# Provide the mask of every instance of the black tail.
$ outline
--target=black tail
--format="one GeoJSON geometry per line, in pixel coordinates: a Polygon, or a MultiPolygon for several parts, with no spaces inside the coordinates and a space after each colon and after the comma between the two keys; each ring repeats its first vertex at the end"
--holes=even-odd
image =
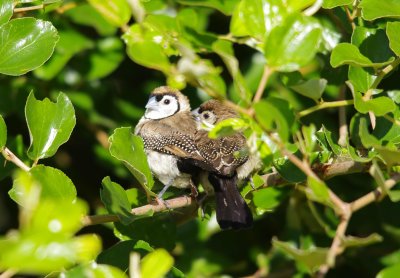
{"type": "Polygon", "coordinates": [[[216,212],[217,220],[222,230],[223,229],[237,229],[248,228],[252,226],[253,220],[252,214],[248,206],[243,198],[240,193],[237,187],[237,176],[235,175],[232,177],[225,177],[210,173],[208,178],[213,187],[215,191],[216,203],[216,212]]]}

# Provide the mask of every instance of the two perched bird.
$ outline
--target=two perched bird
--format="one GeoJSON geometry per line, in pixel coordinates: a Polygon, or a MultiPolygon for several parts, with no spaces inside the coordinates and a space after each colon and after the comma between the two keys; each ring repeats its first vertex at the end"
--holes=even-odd
{"type": "Polygon", "coordinates": [[[257,159],[249,158],[248,154],[242,155],[247,149],[246,138],[240,133],[211,140],[208,136],[208,131],[203,129],[204,126],[212,127],[217,123],[225,119],[238,117],[235,112],[215,100],[208,101],[192,112],[190,106],[188,98],[177,90],[164,86],[155,89],[150,95],[145,112],[135,129],[135,133],[143,138],[145,150],[147,155],[150,168],[155,177],[164,185],[159,197],[171,186],[182,188],[194,187],[193,181],[201,182],[206,191],[215,191],[217,221],[222,229],[237,229],[251,227],[253,220],[251,212],[237,187],[238,179],[247,178],[257,165],[257,159]]]}

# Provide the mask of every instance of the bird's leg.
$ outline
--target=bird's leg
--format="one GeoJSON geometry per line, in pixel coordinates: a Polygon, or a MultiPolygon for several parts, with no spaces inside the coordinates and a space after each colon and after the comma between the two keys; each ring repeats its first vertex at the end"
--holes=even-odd
{"type": "Polygon", "coordinates": [[[155,201],[159,204],[163,204],[167,209],[171,209],[166,202],[162,197],[164,194],[172,184],[173,180],[170,180],[157,195],[155,201]]]}

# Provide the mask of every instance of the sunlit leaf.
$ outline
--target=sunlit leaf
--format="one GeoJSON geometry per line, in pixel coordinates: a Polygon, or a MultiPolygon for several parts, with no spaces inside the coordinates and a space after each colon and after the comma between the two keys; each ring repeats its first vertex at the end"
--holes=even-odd
{"type": "Polygon", "coordinates": [[[172,268],[174,262],[174,258],[164,249],[158,249],[148,254],[142,259],[141,264],[141,273],[142,277],[155,278],[159,278],[164,277],[167,272],[172,268]]]}
{"type": "Polygon", "coordinates": [[[0,4],[0,26],[5,23],[9,21],[13,14],[13,0],[2,0],[0,4]]]}
{"type": "Polygon", "coordinates": [[[147,157],[145,153],[144,148],[143,140],[139,137],[132,134],[130,127],[123,127],[115,129],[113,135],[109,138],[110,144],[110,151],[111,155],[118,159],[122,161],[125,165],[141,184],[145,190],[151,193],[150,189],[153,187],[154,181],[147,162],[147,157]]]}
{"type": "Polygon", "coordinates": [[[393,265],[385,268],[380,271],[377,275],[376,278],[396,278],[400,272],[400,263],[393,265]]]}
{"type": "Polygon", "coordinates": [[[86,265],[80,265],[73,268],[67,271],[62,272],[62,276],[59,277],[72,278],[91,277],[96,278],[105,278],[109,277],[118,278],[127,278],[127,276],[124,272],[117,268],[109,265],[98,264],[94,262],[86,265]]]}
{"type": "Polygon", "coordinates": [[[349,5],[353,3],[353,0],[323,0],[322,8],[323,7],[325,9],[331,9],[335,7],[340,6],[349,5]]]}
{"type": "Polygon", "coordinates": [[[309,199],[329,206],[332,206],[330,199],[329,189],[328,188],[324,182],[311,176],[307,176],[307,183],[308,187],[306,190],[306,194],[309,199]]]}
{"type": "MultiPolygon", "coordinates": [[[[397,56],[400,56],[400,39],[399,35],[400,31],[400,22],[389,22],[387,23],[386,32],[389,39],[389,44],[391,49],[395,52],[397,56]]],[[[400,12],[399,15],[400,17],[400,12]]]]}
{"type": "Polygon", "coordinates": [[[269,188],[265,188],[255,191],[252,193],[253,197],[252,199],[255,206],[256,206],[257,210],[268,211],[272,210],[283,202],[287,195],[287,190],[281,188],[267,187],[269,188]]]}
{"type": "Polygon", "coordinates": [[[72,104],[67,95],[60,92],[55,103],[46,98],[42,101],[36,99],[33,93],[30,93],[25,106],[25,115],[29,130],[31,143],[28,151],[28,155],[31,159],[36,160],[52,156],[57,152],[58,148],[68,140],[76,123],[75,112],[72,104]]]}
{"type": "Polygon", "coordinates": [[[359,6],[362,10],[362,17],[367,20],[373,20],[378,18],[387,17],[400,18],[400,2],[397,0],[387,0],[383,1],[375,0],[364,0],[362,1],[361,1],[359,6]]]}
{"type": "Polygon", "coordinates": [[[0,73],[11,75],[21,75],[40,66],[49,59],[53,52],[59,37],[58,36],[57,31],[51,23],[47,21],[38,20],[33,18],[26,17],[22,18],[14,19],[0,26],[0,54],[0,73]]]}
{"type": "Polygon", "coordinates": [[[213,139],[214,139],[225,136],[229,136],[234,134],[237,132],[241,131],[247,127],[248,126],[245,121],[239,118],[230,118],[232,119],[227,119],[222,121],[215,125],[215,127],[209,132],[208,136],[213,139]]]}
{"type": "Polygon", "coordinates": [[[123,0],[87,0],[104,18],[106,20],[112,25],[117,27],[121,27],[128,23],[128,22],[131,17],[131,9],[127,1],[123,0]]]}
{"type": "Polygon", "coordinates": [[[4,120],[2,116],[0,114],[0,151],[2,150],[5,145],[7,141],[7,127],[4,120]]]}

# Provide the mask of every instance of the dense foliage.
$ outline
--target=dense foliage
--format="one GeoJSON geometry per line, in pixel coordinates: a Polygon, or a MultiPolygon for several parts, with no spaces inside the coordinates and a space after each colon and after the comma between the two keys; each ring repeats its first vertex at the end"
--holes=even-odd
{"type": "Polygon", "coordinates": [[[400,192],[397,184],[400,180],[400,86],[397,70],[400,60],[400,2],[395,0],[89,0],[0,0],[0,220],[0,271],[4,277],[22,274],[70,277],[214,277],[220,275],[264,277],[270,275],[289,277],[317,276],[396,277],[400,269],[400,192]],[[242,114],[240,119],[222,121],[211,130],[209,136],[217,137],[243,130],[252,151],[261,157],[264,166],[252,177],[255,188],[247,180],[240,190],[252,209],[256,220],[253,228],[241,231],[221,231],[216,223],[212,199],[204,204],[203,213],[185,190],[171,189],[165,195],[168,208],[161,203],[149,203],[146,197],[158,192],[162,187],[151,175],[140,138],[132,135],[132,129],[143,114],[148,94],[156,87],[165,84],[180,89],[189,97],[193,108],[210,97],[217,98],[242,114]]]}

